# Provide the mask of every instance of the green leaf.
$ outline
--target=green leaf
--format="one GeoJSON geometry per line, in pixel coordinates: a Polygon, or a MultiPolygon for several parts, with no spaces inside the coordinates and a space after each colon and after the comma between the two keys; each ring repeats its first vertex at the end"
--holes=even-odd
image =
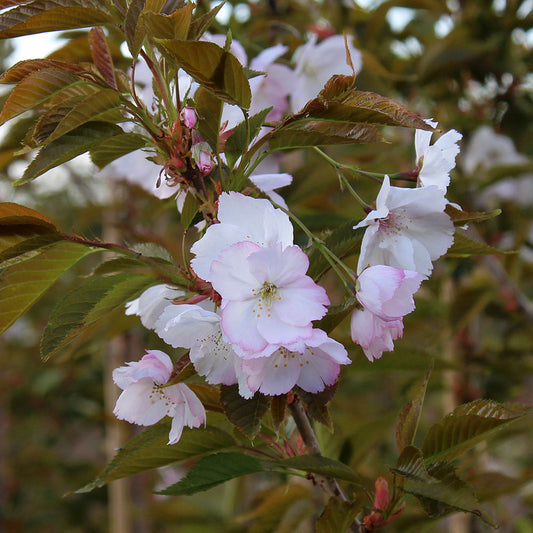
{"type": "MultiPolygon", "coordinates": [[[[359,252],[364,232],[364,229],[352,229],[358,221],[347,221],[334,229],[324,240],[324,245],[338,257],[342,259],[359,252]]],[[[315,280],[319,278],[332,267],[325,257],[315,244],[311,249],[309,256],[310,266],[307,274],[315,280]]]]}
{"type": "Polygon", "coordinates": [[[363,499],[358,499],[354,502],[347,502],[335,497],[331,497],[328,502],[323,512],[318,519],[316,525],[316,533],[344,533],[350,528],[363,505],[363,499]]]}
{"type": "Polygon", "coordinates": [[[391,469],[395,474],[405,478],[402,490],[415,496],[419,499],[430,516],[437,517],[451,510],[456,510],[472,513],[481,518],[486,522],[494,526],[494,524],[479,507],[478,501],[469,485],[458,477],[453,466],[449,463],[442,462],[431,465],[426,468],[423,456],[420,450],[412,446],[407,446],[399,457],[396,468],[391,469]]]}
{"type": "Polygon", "coordinates": [[[3,39],[39,33],[87,27],[109,23],[113,21],[113,17],[107,10],[108,3],[103,0],[35,0],[13,8],[0,14],[0,39],[3,39]]]}
{"type": "Polygon", "coordinates": [[[111,136],[90,149],[90,156],[92,161],[100,170],[115,160],[129,153],[147,146],[147,141],[142,135],[131,132],[111,136]]]}
{"type": "Polygon", "coordinates": [[[261,424],[261,420],[268,410],[270,406],[270,398],[257,392],[251,399],[246,399],[239,395],[238,386],[234,385],[229,386],[221,385],[220,392],[220,401],[223,406],[228,419],[252,440],[257,434],[261,424]]]}
{"type": "Polygon", "coordinates": [[[194,9],[194,3],[188,3],[183,7],[174,11],[171,15],[160,14],[152,12],[146,12],[141,15],[148,35],[152,38],[185,40],[187,39],[194,9]]]}
{"type": "Polygon", "coordinates": [[[312,119],[353,123],[375,124],[406,127],[427,130],[434,130],[420,116],[412,112],[400,103],[375,93],[354,90],[344,94],[340,99],[326,99],[319,96],[309,102],[298,116],[303,115],[303,120],[312,119]]]}
{"type": "Polygon", "coordinates": [[[334,145],[361,143],[379,142],[383,141],[383,137],[374,126],[362,124],[347,124],[323,120],[325,121],[302,121],[274,130],[270,138],[269,143],[270,150],[276,150],[311,146],[334,145]]]}
{"type": "Polygon", "coordinates": [[[218,13],[226,3],[227,0],[224,0],[218,4],[213,8],[209,11],[203,15],[193,20],[190,26],[188,35],[187,39],[193,41],[198,40],[208,28],[215,18],[218,13]]]}
{"type": "Polygon", "coordinates": [[[187,192],[183,206],[180,220],[185,230],[189,228],[199,210],[198,202],[194,196],[191,192],[187,192]]]}
{"type": "Polygon", "coordinates": [[[139,52],[146,34],[143,22],[139,23],[140,16],[144,9],[145,8],[146,0],[131,0],[128,5],[125,21],[125,30],[126,38],[129,50],[134,59],[138,54],[139,52]]]}
{"type": "MultiPolygon", "coordinates": [[[[60,233],[52,232],[46,232],[46,233],[29,236],[27,233],[23,239],[9,247],[0,253],[0,269],[6,268],[12,265],[35,257],[41,253],[42,249],[63,239],[60,233]]],[[[0,228],[0,243],[2,240],[2,231],[0,228]]],[[[21,237],[20,233],[16,233],[17,237],[21,237]]],[[[24,227],[28,230],[28,225],[24,227]]],[[[37,228],[42,229],[38,225],[37,228]]],[[[36,227],[31,228],[36,229],[36,227]]]]}
{"type": "Polygon", "coordinates": [[[195,94],[196,112],[198,116],[198,128],[203,138],[210,146],[214,153],[219,153],[219,144],[220,122],[222,114],[222,108],[223,104],[222,100],[203,87],[199,87],[195,94]]]}
{"type": "Polygon", "coordinates": [[[22,177],[14,183],[16,186],[27,182],[43,174],[47,171],[66,162],[98,145],[107,139],[123,132],[121,128],[113,124],[95,122],[91,122],[83,125],[57,139],[42,148],[34,159],[26,169],[22,177]]]}
{"type": "Polygon", "coordinates": [[[421,414],[428,382],[431,374],[431,368],[421,381],[416,383],[412,388],[410,394],[412,398],[403,408],[398,417],[396,431],[396,443],[400,453],[408,446],[413,445],[417,430],[421,414]]]}
{"type": "Polygon", "coordinates": [[[274,464],[287,468],[310,472],[324,476],[355,483],[361,483],[361,479],[353,470],[343,463],[333,459],[319,455],[300,455],[284,459],[276,460],[274,464]]]}
{"type": "Polygon", "coordinates": [[[421,449],[426,460],[431,462],[456,458],[480,442],[486,439],[502,428],[522,418],[531,412],[528,408],[515,405],[505,405],[489,400],[480,399],[460,406],[438,423],[431,427],[422,444],[421,449]]]}
{"type": "Polygon", "coordinates": [[[111,276],[92,278],[66,295],[56,307],[44,331],[41,343],[41,357],[45,361],[54,355],[71,342],[85,330],[106,317],[110,312],[138,296],[150,286],[154,284],[154,279],[145,275],[133,275],[128,272],[111,276]]]}
{"type": "Polygon", "coordinates": [[[128,442],[117,454],[105,469],[95,480],[75,492],[84,493],[103,486],[112,481],[193,457],[204,455],[216,451],[229,448],[235,445],[233,437],[220,429],[208,426],[203,429],[193,429],[185,428],[179,442],[173,445],[168,445],[170,422],[164,421],[148,428],[128,442]]]}
{"type": "Polygon", "coordinates": [[[59,277],[81,259],[93,251],[86,246],[75,243],[62,241],[46,248],[36,257],[14,265],[2,271],[0,275],[0,333],[4,332],[17,319],[25,313],[59,277]]]}
{"type": "Polygon", "coordinates": [[[164,490],[159,492],[159,494],[170,495],[188,495],[207,490],[229,480],[249,474],[263,471],[264,469],[260,461],[254,457],[234,452],[212,454],[201,459],[194,465],[183,479],[177,483],[170,486],[164,490]]]}
{"type": "Polygon", "coordinates": [[[70,110],[61,120],[50,136],[46,139],[46,143],[49,143],[80,126],[90,121],[97,121],[101,119],[103,115],[114,109],[116,110],[121,104],[121,98],[119,93],[111,89],[103,89],[88,96],[70,110]]]}
{"type": "Polygon", "coordinates": [[[156,40],[162,51],[175,58],[179,65],[199,83],[226,102],[248,109],[251,99],[251,90],[243,68],[235,56],[212,42],[197,41],[156,40]]]}
{"type": "Polygon", "coordinates": [[[460,209],[456,208],[450,204],[447,204],[445,210],[445,211],[450,217],[455,224],[460,226],[470,222],[479,222],[493,218],[501,214],[501,209],[496,209],[492,211],[488,212],[466,212],[460,209]]]}
{"type": "Polygon", "coordinates": [[[67,87],[77,84],[84,83],[73,72],[54,69],[45,69],[32,72],[25,77],[21,82],[16,85],[10,94],[0,114],[0,125],[13,118],[37,106],[67,87]]]}
{"type": "Polygon", "coordinates": [[[453,245],[448,250],[446,254],[447,256],[458,257],[465,257],[473,255],[501,255],[509,253],[513,253],[500,250],[484,243],[480,241],[476,241],[470,238],[463,233],[456,231],[453,245]]]}
{"type": "Polygon", "coordinates": [[[357,300],[354,298],[347,298],[343,304],[335,305],[329,307],[328,312],[322,319],[314,323],[315,327],[329,333],[343,321],[355,308],[357,304],[357,300]]]}

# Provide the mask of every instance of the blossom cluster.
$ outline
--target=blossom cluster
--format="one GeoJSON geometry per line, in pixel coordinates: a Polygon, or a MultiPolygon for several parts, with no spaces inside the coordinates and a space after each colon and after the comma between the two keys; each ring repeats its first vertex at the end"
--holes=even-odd
{"type": "MultiPolygon", "coordinates": [[[[274,396],[289,393],[295,386],[314,394],[337,382],[341,366],[350,362],[346,348],[313,324],[325,316],[330,302],[326,290],[308,276],[309,258],[294,241],[293,229],[285,200],[273,190],[292,181],[291,175],[274,172],[250,175],[250,180],[271,199],[258,198],[235,191],[217,193],[216,205],[200,239],[193,244],[190,266],[192,295],[177,287],[155,285],[127,305],[126,314],[138,315],[146,328],[151,329],[170,347],[187,349],[196,373],[213,385],[237,385],[241,396],[248,399],[257,393],[274,396]]],[[[353,230],[365,229],[355,274],[355,295],[360,307],[351,314],[351,335],[371,362],[394,348],[394,341],[403,335],[403,317],[415,309],[413,295],[432,272],[433,264],[453,243],[454,224],[445,211],[445,194],[459,149],[460,134],[451,129],[431,145],[432,131],[415,131],[416,167],[408,176],[417,178],[417,187],[394,187],[386,174],[374,208],[353,230]]],[[[345,56],[346,46],[344,36],[333,36],[317,44],[314,38],[295,53],[296,69],[274,62],[287,51],[281,44],[263,51],[248,66],[265,73],[251,79],[253,113],[271,107],[267,120],[276,122],[289,110],[296,112],[318,93],[331,74],[352,72],[346,63],[339,67],[339,57],[345,56]]],[[[206,422],[205,409],[190,387],[176,377],[169,355],[152,349],[141,360],[115,370],[113,378],[123,391],[114,411],[119,418],[143,425],[152,424],[168,415],[173,419],[169,443],[177,442],[184,426],[197,427],[206,422]]],[[[193,108],[184,108],[179,122],[190,132],[192,165],[206,178],[214,165],[209,146],[199,137],[193,108]]],[[[240,108],[224,105],[220,137],[239,122],[240,108]]],[[[243,65],[247,65],[246,53],[235,40],[230,49],[243,65]]],[[[360,54],[350,46],[351,60],[356,71],[361,67],[360,54]]],[[[194,83],[188,78],[186,92],[189,98],[194,95],[194,83]]],[[[427,121],[432,128],[438,124],[427,121]]]]}

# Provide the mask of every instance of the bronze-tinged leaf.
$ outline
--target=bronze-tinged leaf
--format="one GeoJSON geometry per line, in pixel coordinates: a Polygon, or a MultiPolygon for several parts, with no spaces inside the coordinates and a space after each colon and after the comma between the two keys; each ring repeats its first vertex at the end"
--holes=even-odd
{"type": "Polygon", "coordinates": [[[196,111],[198,116],[198,128],[203,138],[210,146],[215,153],[218,153],[219,147],[220,119],[221,121],[223,102],[217,96],[203,87],[199,87],[195,94],[196,111]]]}
{"type": "Polygon", "coordinates": [[[95,27],[90,30],[89,39],[93,61],[104,79],[112,89],[118,90],[117,82],[115,76],[114,66],[112,57],[106,38],[104,31],[101,27],[95,27]]]}
{"type": "Polygon", "coordinates": [[[294,389],[303,403],[304,403],[308,414],[311,418],[322,424],[332,431],[333,426],[327,405],[334,395],[336,390],[336,384],[334,385],[325,387],[323,391],[315,394],[309,393],[298,387],[294,389]]]}
{"type": "Polygon", "coordinates": [[[45,32],[66,30],[94,26],[113,22],[113,16],[107,11],[108,3],[103,0],[35,0],[8,10],[0,14],[0,39],[4,39],[45,32]]]}
{"type": "Polygon", "coordinates": [[[407,127],[432,131],[433,129],[418,115],[409,110],[400,103],[375,93],[354,90],[348,92],[338,99],[326,99],[319,97],[312,100],[306,105],[301,114],[307,119],[315,119],[353,123],[375,124],[407,127]]]}
{"type": "Polygon", "coordinates": [[[234,55],[212,42],[198,41],[191,41],[161,40],[157,39],[156,42],[163,52],[176,60],[178,64],[200,84],[215,94],[224,101],[247,109],[251,101],[251,92],[247,77],[242,66],[234,55]]]}
{"type": "Polygon", "coordinates": [[[511,251],[503,251],[489,245],[481,241],[477,241],[472,239],[462,232],[456,230],[454,237],[454,242],[445,255],[453,257],[465,257],[475,255],[502,255],[512,253],[516,253],[511,251]]]}
{"type": "MultiPolygon", "coordinates": [[[[67,114],[80,102],[83,100],[83,96],[76,95],[64,99],[64,101],[52,107],[43,114],[41,116],[33,129],[31,141],[36,146],[42,144],[47,140],[67,114]]],[[[26,145],[31,143],[26,139],[26,145]]]]}
{"type": "Polygon", "coordinates": [[[19,84],[14,87],[5,104],[0,114],[0,125],[13,118],[37,106],[65,88],[82,82],[74,73],[56,69],[46,69],[33,72],[24,78],[19,84]]]}
{"type": "Polygon", "coordinates": [[[148,35],[152,38],[186,40],[187,38],[192,18],[193,11],[195,7],[193,3],[188,3],[183,7],[168,15],[151,12],[146,12],[141,15],[148,35]]]}
{"type": "Polygon", "coordinates": [[[272,397],[271,406],[271,412],[273,427],[277,434],[279,434],[279,430],[286,417],[286,412],[288,400],[288,395],[286,394],[276,396],[272,397]]]}
{"type": "Polygon", "coordinates": [[[335,99],[339,99],[354,88],[355,80],[355,75],[333,75],[326,83],[323,89],[318,93],[317,99],[326,101],[335,99]]]}
{"type": "Polygon", "coordinates": [[[344,124],[337,122],[317,120],[318,121],[300,121],[293,123],[289,126],[280,128],[279,130],[274,131],[269,141],[269,145],[270,149],[284,149],[313,146],[352,144],[376,142],[383,142],[383,137],[380,133],[374,126],[365,124],[344,124]]]}
{"type": "Polygon", "coordinates": [[[91,160],[100,170],[113,161],[129,153],[147,146],[147,139],[133,132],[121,133],[115,136],[106,139],[90,150],[91,160]]]}
{"type": "Polygon", "coordinates": [[[126,15],[125,30],[128,47],[133,57],[137,56],[142,46],[143,41],[147,34],[147,29],[142,16],[144,13],[153,12],[159,13],[165,4],[165,0],[131,0],[126,15]]]}
{"type": "Polygon", "coordinates": [[[216,16],[220,10],[225,4],[227,0],[224,0],[218,4],[208,12],[193,20],[190,26],[189,33],[187,39],[193,41],[199,39],[208,28],[215,19],[216,16]]]}
{"type": "Polygon", "coordinates": [[[50,68],[55,69],[76,72],[82,72],[85,70],[80,66],[75,64],[49,59],[31,59],[18,62],[7,71],[0,76],[0,83],[11,84],[15,84],[21,81],[32,72],[50,68]]]}
{"type": "Polygon", "coordinates": [[[55,225],[47,218],[38,212],[27,207],[15,203],[3,202],[0,205],[0,227],[4,226],[23,225],[36,225],[41,226],[52,231],[56,230],[55,225]]]}
{"type": "Polygon", "coordinates": [[[496,209],[492,211],[488,212],[468,212],[458,209],[451,204],[447,204],[445,210],[445,211],[452,220],[456,226],[458,225],[460,226],[470,222],[479,222],[493,218],[501,214],[501,209],[496,209]]]}
{"type": "Polygon", "coordinates": [[[116,109],[120,106],[121,98],[119,93],[111,89],[103,89],[88,96],[75,105],[60,121],[54,131],[46,140],[47,143],[52,141],[82,125],[90,121],[94,121],[101,120],[102,116],[111,110],[116,109]]]}
{"type": "Polygon", "coordinates": [[[350,529],[357,515],[362,509],[364,502],[363,498],[359,498],[354,502],[350,502],[344,501],[337,497],[331,497],[328,502],[324,510],[317,521],[316,528],[316,533],[321,533],[344,532],[350,529]]]}

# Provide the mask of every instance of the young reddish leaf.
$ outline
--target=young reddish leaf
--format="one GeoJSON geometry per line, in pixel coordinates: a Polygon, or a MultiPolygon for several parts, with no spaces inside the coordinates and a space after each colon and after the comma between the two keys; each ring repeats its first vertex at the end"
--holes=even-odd
{"type": "Polygon", "coordinates": [[[272,133],[269,142],[269,146],[271,150],[278,149],[285,149],[310,146],[333,145],[378,142],[383,141],[383,137],[373,125],[359,124],[347,124],[323,120],[325,121],[300,121],[293,123],[286,127],[282,127],[272,133]]]}
{"type": "Polygon", "coordinates": [[[411,392],[412,399],[404,406],[398,417],[396,431],[396,443],[400,454],[405,447],[413,444],[422,411],[427,386],[431,373],[431,368],[426,374],[421,382],[416,383],[411,392]]]}
{"type": "Polygon", "coordinates": [[[106,9],[108,4],[102,0],[34,0],[6,11],[0,14],[0,39],[3,39],[51,31],[57,31],[87,27],[113,22],[113,17],[106,9]]]}
{"type": "Polygon", "coordinates": [[[201,85],[207,88],[223,100],[246,109],[249,107],[251,99],[251,90],[244,69],[235,56],[214,43],[202,41],[187,41],[159,40],[155,41],[165,53],[176,59],[177,63],[201,85]]]}
{"type": "Polygon", "coordinates": [[[141,15],[147,32],[151,38],[168,39],[186,40],[188,35],[193,13],[195,7],[193,3],[188,3],[183,7],[168,15],[151,12],[146,12],[141,15]]]}
{"type": "Polygon", "coordinates": [[[192,467],[184,478],[178,482],[159,492],[159,494],[179,496],[177,495],[190,495],[207,490],[220,484],[244,475],[265,471],[259,459],[241,453],[231,452],[217,453],[201,459],[192,467]]]}
{"type": "Polygon", "coordinates": [[[31,180],[43,174],[47,171],[79,155],[88,151],[108,138],[124,132],[121,128],[113,124],[94,122],[93,123],[85,124],[66,134],[47,145],[43,147],[34,159],[26,169],[22,177],[14,183],[19,185],[31,180]]]}
{"type": "Polygon", "coordinates": [[[117,111],[117,117],[119,121],[122,116],[118,111],[121,102],[120,94],[111,89],[103,89],[88,96],[76,105],[62,118],[53,132],[45,141],[49,143],[82,125],[88,122],[102,120],[102,117],[106,115],[112,110],[117,111]]]}
{"type": "Polygon", "coordinates": [[[159,13],[164,5],[166,0],[132,0],[129,4],[126,15],[125,30],[128,47],[133,57],[137,56],[142,46],[143,41],[147,34],[147,29],[144,22],[143,13],[148,12],[155,12],[159,13]]]}
{"type": "Polygon", "coordinates": [[[434,130],[420,116],[412,112],[400,103],[375,93],[358,91],[350,91],[339,99],[326,99],[318,97],[307,104],[301,114],[307,119],[316,119],[354,123],[378,124],[407,127],[426,130],[434,130]]]}
{"type": "Polygon", "coordinates": [[[32,72],[47,69],[56,69],[65,71],[82,72],[85,70],[78,65],[61,61],[50,59],[31,59],[18,62],[7,71],[0,76],[0,83],[11,84],[15,84],[21,81],[32,72]]]}
{"type": "Polygon", "coordinates": [[[445,459],[449,460],[454,459],[480,442],[486,439],[497,431],[531,413],[531,410],[525,407],[516,405],[503,405],[490,400],[476,400],[467,404],[461,405],[439,422],[431,427],[422,444],[421,450],[426,460],[433,462],[445,459]]]}
{"type": "Polygon", "coordinates": [[[0,114],[0,125],[24,112],[29,110],[42,103],[65,88],[76,84],[83,83],[74,73],[56,69],[46,69],[32,72],[13,88],[0,114]]]}
{"type": "Polygon", "coordinates": [[[115,480],[119,479],[186,459],[229,448],[235,445],[233,437],[227,433],[215,427],[198,428],[194,429],[185,428],[179,442],[173,445],[167,445],[170,426],[170,422],[164,421],[146,429],[123,446],[105,469],[95,480],[75,492],[80,493],[89,492],[115,480]]]}
{"type": "Polygon", "coordinates": [[[62,241],[45,248],[38,256],[5,269],[0,275],[0,300],[2,304],[0,311],[0,334],[4,331],[29,309],[59,277],[81,259],[93,251],[89,247],[74,243],[62,241]]]}
{"type": "Polygon", "coordinates": [[[112,89],[118,90],[113,61],[112,57],[106,38],[104,31],[101,27],[95,27],[90,30],[89,39],[93,60],[96,66],[104,79],[112,89]]]}
{"type": "Polygon", "coordinates": [[[268,410],[270,406],[270,397],[257,393],[250,399],[246,399],[239,395],[238,386],[234,385],[229,386],[221,385],[220,392],[220,401],[224,408],[226,415],[231,422],[236,426],[252,441],[260,429],[261,420],[268,410]]]}
{"type": "Polygon", "coordinates": [[[348,502],[336,497],[331,497],[328,502],[324,510],[317,521],[316,528],[316,533],[346,532],[353,523],[357,515],[362,509],[364,501],[361,497],[354,502],[348,502]]]}
{"type": "Polygon", "coordinates": [[[111,137],[103,141],[96,146],[90,149],[90,155],[92,161],[100,170],[113,161],[133,151],[143,148],[147,146],[147,141],[143,136],[131,132],[127,133],[121,133],[111,137]]]}

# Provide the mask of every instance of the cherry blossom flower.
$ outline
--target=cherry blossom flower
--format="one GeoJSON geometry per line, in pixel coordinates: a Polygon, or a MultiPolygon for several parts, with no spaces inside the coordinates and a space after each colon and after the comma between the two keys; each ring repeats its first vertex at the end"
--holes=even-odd
{"type": "Polygon", "coordinates": [[[252,99],[250,107],[250,114],[255,114],[264,109],[272,107],[266,118],[269,121],[279,121],[288,108],[288,102],[289,88],[292,84],[292,78],[295,72],[285,65],[274,62],[287,51],[289,47],[279,44],[264,50],[249,63],[252,70],[265,72],[265,75],[255,76],[249,80],[252,94],[252,99]]]}
{"type": "Polygon", "coordinates": [[[390,185],[390,178],[386,175],[376,201],[376,209],[370,212],[365,219],[353,228],[367,227],[363,237],[358,265],[358,274],[368,266],[385,265],[418,272],[425,275],[430,274],[433,267],[432,262],[444,254],[453,243],[454,226],[452,220],[444,211],[447,202],[442,191],[437,186],[429,186],[413,189],[394,187],[390,185]]]}
{"type": "MultiPolygon", "coordinates": [[[[459,151],[458,141],[462,139],[462,135],[455,130],[451,130],[440,136],[434,144],[430,145],[430,140],[434,132],[418,129],[415,134],[415,141],[416,159],[419,172],[418,178],[419,182],[422,186],[436,185],[441,191],[445,192],[450,182],[450,172],[455,166],[455,159],[459,151]]],[[[433,127],[437,127],[437,123],[429,119],[425,122],[433,127]]]]}
{"type": "Polygon", "coordinates": [[[263,199],[257,199],[235,192],[221,194],[219,198],[218,220],[220,224],[211,225],[207,230],[204,236],[191,247],[191,251],[196,257],[192,259],[191,265],[196,274],[205,281],[210,281],[210,272],[211,264],[223,250],[238,242],[245,241],[250,241],[261,246],[268,246],[279,243],[284,247],[292,245],[293,241],[293,228],[287,215],[282,211],[273,207],[269,200],[263,199]]]}
{"type": "Polygon", "coordinates": [[[361,346],[366,356],[371,362],[381,357],[384,351],[392,351],[394,348],[394,340],[402,337],[403,333],[403,321],[401,318],[397,320],[384,320],[367,309],[353,311],[351,319],[351,332],[352,340],[361,346]]]}
{"type": "MultiPolygon", "coordinates": [[[[290,97],[292,112],[299,112],[309,100],[315,98],[329,79],[336,74],[352,74],[352,68],[347,64],[344,35],[336,35],[326,38],[317,45],[317,38],[314,34],[310,40],[296,51],[294,58],[296,64],[294,76],[288,81],[293,84],[290,88],[290,97]]],[[[362,69],[362,56],[359,50],[355,49],[348,38],[348,47],[356,74],[362,69]]]]}
{"type": "Polygon", "coordinates": [[[243,365],[244,372],[249,375],[247,382],[250,389],[254,392],[258,391],[267,395],[278,395],[288,393],[295,385],[308,392],[315,393],[322,391],[325,386],[333,385],[337,379],[340,371],[340,365],[350,363],[346,350],[341,344],[329,338],[322,330],[314,329],[311,338],[304,340],[305,345],[303,351],[292,351],[284,347],[280,348],[269,356],[244,360],[243,365]]]}
{"type": "Polygon", "coordinates": [[[329,300],[324,289],[316,284],[311,278],[305,275],[309,265],[308,257],[296,246],[283,247],[281,243],[263,247],[248,241],[234,244],[222,252],[217,259],[212,262],[210,276],[213,287],[222,297],[221,327],[224,334],[239,355],[246,357],[256,357],[269,355],[282,345],[286,347],[303,339],[309,339],[312,335],[312,321],[322,318],[325,314],[329,300]]]}
{"type": "Polygon", "coordinates": [[[428,278],[420,273],[382,265],[370,266],[362,272],[357,279],[358,289],[356,295],[357,299],[365,308],[384,320],[396,320],[413,311],[415,307],[413,295],[419,288],[422,281],[428,278]]]}
{"type": "Polygon", "coordinates": [[[164,309],[175,299],[186,294],[182,291],[163,284],[161,284],[149,288],[142,293],[140,297],[126,304],[126,315],[135,315],[139,316],[144,327],[150,329],[154,329],[156,323],[164,309]]]}
{"type": "Polygon", "coordinates": [[[113,370],[113,380],[123,391],[117,401],[114,412],[118,419],[145,426],[154,424],[166,416],[172,417],[172,422],[168,444],[174,444],[178,442],[185,426],[193,428],[198,427],[205,423],[206,417],[205,409],[198,398],[185,383],[166,385],[171,375],[173,366],[170,357],[162,351],[156,350],[150,350],[139,362],[130,362],[126,365],[113,370]]]}

